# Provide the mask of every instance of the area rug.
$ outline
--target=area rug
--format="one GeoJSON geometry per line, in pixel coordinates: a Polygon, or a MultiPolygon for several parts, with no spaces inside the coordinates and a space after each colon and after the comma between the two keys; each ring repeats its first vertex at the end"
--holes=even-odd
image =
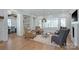
{"type": "MultiPolygon", "coordinates": [[[[61,47],[53,42],[52,44],[51,42],[51,37],[48,37],[46,38],[41,35],[38,35],[32,40],[37,41],[41,43],[48,44],[46,45],[51,45],[53,47],[58,47],[56,48],[61,47]]],[[[73,47],[74,49],[73,44],[71,40],[70,36],[68,36],[67,38],[67,42],[66,45],[67,43],[66,49],[73,49],[73,47]]]]}

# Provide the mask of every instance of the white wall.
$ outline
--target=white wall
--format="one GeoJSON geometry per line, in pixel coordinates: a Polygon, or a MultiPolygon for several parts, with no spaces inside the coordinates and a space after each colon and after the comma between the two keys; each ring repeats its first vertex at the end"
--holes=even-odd
{"type": "Polygon", "coordinates": [[[72,18],[70,14],[68,14],[66,18],[66,27],[70,29],[71,29],[71,26],[72,18]]]}
{"type": "Polygon", "coordinates": [[[1,22],[0,20],[0,41],[7,41],[8,39],[8,26],[7,21],[8,17],[7,10],[0,9],[0,16],[4,16],[4,18],[1,22]]]}

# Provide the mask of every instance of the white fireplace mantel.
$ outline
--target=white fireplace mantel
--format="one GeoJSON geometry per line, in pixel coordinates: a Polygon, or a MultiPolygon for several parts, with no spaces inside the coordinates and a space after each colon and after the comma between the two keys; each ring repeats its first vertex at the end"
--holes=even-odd
{"type": "Polygon", "coordinates": [[[72,22],[71,25],[72,23],[71,35],[74,46],[75,47],[79,47],[79,22],[72,22]]]}

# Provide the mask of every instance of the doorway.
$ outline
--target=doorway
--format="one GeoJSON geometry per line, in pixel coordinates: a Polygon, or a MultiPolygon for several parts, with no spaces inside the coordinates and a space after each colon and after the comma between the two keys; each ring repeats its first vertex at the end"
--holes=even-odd
{"type": "Polygon", "coordinates": [[[17,33],[17,19],[16,21],[17,17],[14,15],[8,15],[8,21],[7,19],[8,25],[8,34],[17,33]]]}

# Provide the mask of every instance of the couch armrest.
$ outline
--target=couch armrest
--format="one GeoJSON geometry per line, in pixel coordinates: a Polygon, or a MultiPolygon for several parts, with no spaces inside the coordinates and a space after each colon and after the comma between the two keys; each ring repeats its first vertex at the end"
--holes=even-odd
{"type": "Polygon", "coordinates": [[[51,36],[51,43],[56,39],[58,38],[58,35],[53,35],[55,36],[51,36]]]}

